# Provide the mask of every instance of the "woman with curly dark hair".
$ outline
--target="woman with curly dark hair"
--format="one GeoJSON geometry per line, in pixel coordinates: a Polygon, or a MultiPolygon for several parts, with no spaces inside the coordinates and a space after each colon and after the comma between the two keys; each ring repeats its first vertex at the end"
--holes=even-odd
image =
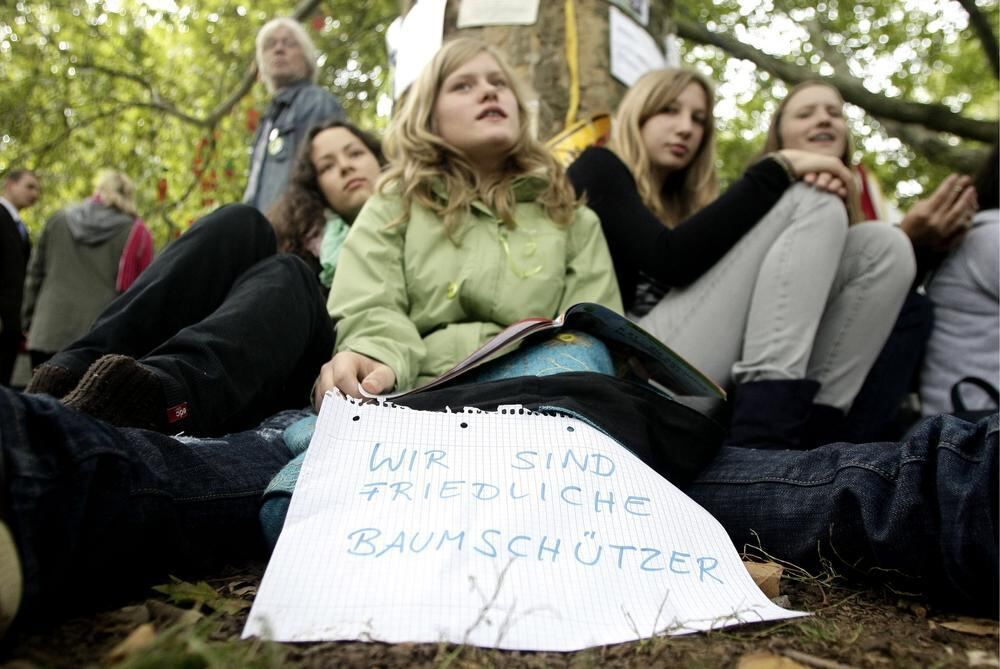
{"type": "MultiPolygon", "coordinates": [[[[295,254],[312,263],[320,263],[323,244],[329,238],[339,238],[346,230],[371,192],[374,182],[368,180],[369,172],[386,164],[380,141],[372,135],[347,122],[331,119],[310,128],[305,137],[305,148],[298,155],[287,189],[270,210],[268,216],[276,232],[280,252],[295,254]],[[323,182],[331,178],[330,168],[335,166],[326,156],[340,147],[347,149],[340,169],[345,169],[347,164],[354,164],[353,181],[345,184],[343,195],[324,189],[323,182]]],[[[318,264],[316,268],[327,290],[332,279],[332,271],[321,270],[318,264]]]]}
{"type": "Polygon", "coordinates": [[[324,302],[349,225],[375,189],[383,160],[379,141],[350,124],[331,120],[310,130],[299,154],[289,189],[270,211],[271,223],[256,208],[232,204],[213,212],[167,248],[131,288],[110,304],[87,334],[36,369],[27,392],[52,394],[67,406],[115,425],[208,436],[250,427],[279,410],[306,405],[318,368],[329,359],[334,346],[334,330],[324,302]]]}

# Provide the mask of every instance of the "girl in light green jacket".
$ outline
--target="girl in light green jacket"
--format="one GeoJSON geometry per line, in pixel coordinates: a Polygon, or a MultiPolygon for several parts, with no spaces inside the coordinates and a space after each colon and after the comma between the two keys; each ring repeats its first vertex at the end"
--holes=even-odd
{"type": "Polygon", "coordinates": [[[327,307],[337,324],[337,353],[322,369],[315,390],[316,405],[335,386],[347,395],[374,394],[416,387],[447,370],[510,324],[529,317],[554,317],[576,302],[596,302],[621,312],[621,298],[597,216],[577,202],[572,188],[556,161],[531,135],[521,87],[499,54],[481,41],[461,37],[445,45],[412,85],[386,136],[385,149],[391,165],[378,190],[357,217],[343,248],[327,307]]]}

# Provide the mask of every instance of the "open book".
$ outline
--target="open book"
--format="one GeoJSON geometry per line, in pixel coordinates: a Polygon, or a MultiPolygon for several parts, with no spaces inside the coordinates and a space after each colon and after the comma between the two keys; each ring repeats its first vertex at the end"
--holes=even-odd
{"type": "Polygon", "coordinates": [[[705,397],[725,400],[725,392],[699,370],[653,336],[628,319],[601,305],[594,303],[577,303],[556,319],[530,318],[512,324],[455,366],[432,381],[416,389],[384,397],[398,397],[419,392],[445,384],[486,362],[512,350],[528,338],[550,338],[562,330],[572,330],[590,334],[604,342],[624,377],[649,383],[671,397],[705,397]]]}

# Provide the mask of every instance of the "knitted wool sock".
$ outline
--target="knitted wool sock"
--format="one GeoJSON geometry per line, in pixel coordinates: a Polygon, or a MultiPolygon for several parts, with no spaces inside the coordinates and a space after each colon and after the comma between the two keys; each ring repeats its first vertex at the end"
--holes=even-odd
{"type": "Polygon", "coordinates": [[[93,363],[74,390],[64,398],[63,405],[120,427],[137,427],[163,432],[167,429],[166,400],[162,383],[155,373],[132,358],[124,355],[106,354],[93,363]]]}
{"type": "Polygon", "coordinates": [[[30,381],[25,389],[25,393],[38,394],[47,394],[57,399],[61,399],[72,391],[80,381],[83,375],[61,366],[46,362],[36,368],[30,381]]]}

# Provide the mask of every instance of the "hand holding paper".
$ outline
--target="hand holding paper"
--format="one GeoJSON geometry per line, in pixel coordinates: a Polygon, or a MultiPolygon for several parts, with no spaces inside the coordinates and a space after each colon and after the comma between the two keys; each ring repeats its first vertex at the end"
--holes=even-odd
{"type": "Polygon", "coordinates": [[[337,354],[321,368],[320,374],[314,387],[314,407],[318,408],[327,392],[336,388],[346,395],[353,397],[368,397],[380,395],[391,391],[395,384],[395,374],[388,366],[358,353],[344,351],[337,354]]]}

